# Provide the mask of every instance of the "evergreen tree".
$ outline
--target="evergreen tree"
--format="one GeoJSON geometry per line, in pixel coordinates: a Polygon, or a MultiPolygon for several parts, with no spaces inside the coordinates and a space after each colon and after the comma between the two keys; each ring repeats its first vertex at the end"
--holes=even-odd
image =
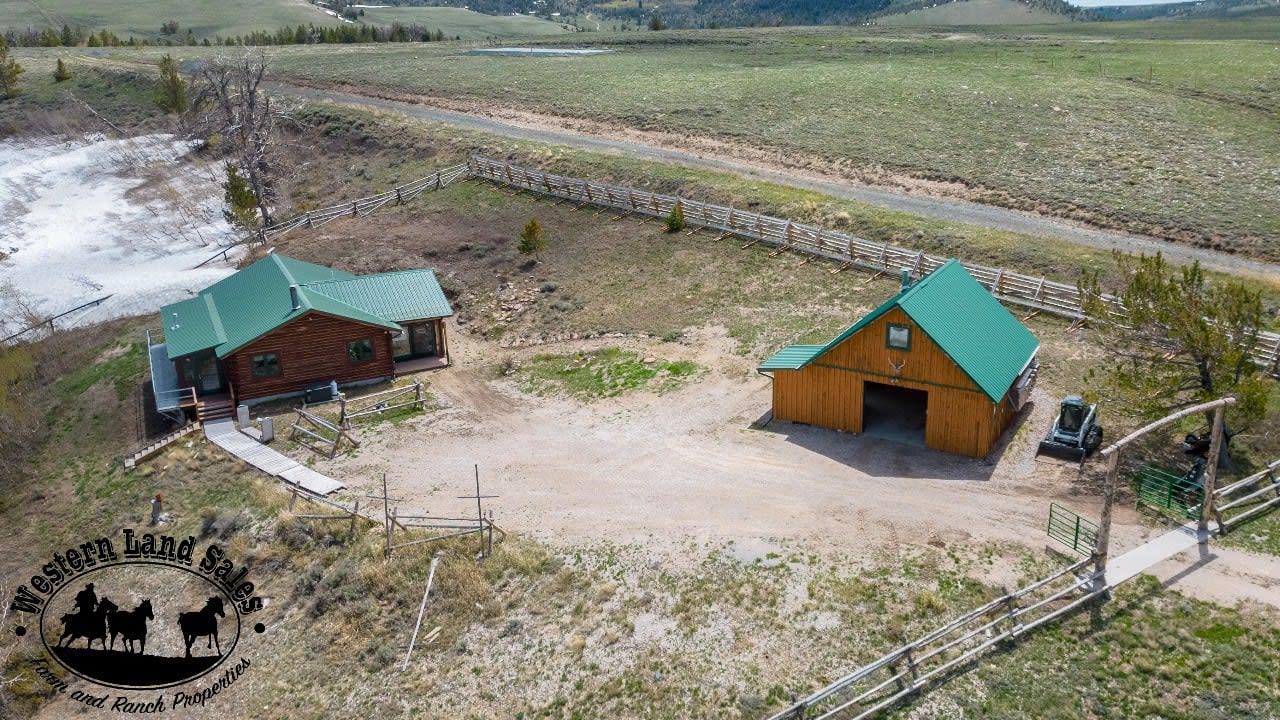
{"type": "Polygon", "coordinates": [[[58,58],[56,69],[54,75],[55,82],[62,82],[71,78],[72,76],[65,64],[62,58],[58,58]]]}
{"type": "Polygon", "coordinates": [[[22,66],[10,58],[7,42],[0,36],[0,98],[6,98],[15,95],[19,92],[17,85],[17,78],[24,70],[22,66]]]}
{"type": "Polygon", "coordinates": [[[543,228],[534,217],[525,226],[520,236],[520,242],[516,248],[522,255],[533,255],[536,261],[540,262],[540,253],[546,249],[546,243],[543,228]]]}
{"type": "Polygon", "coordinates": [[[1079,285],[1086,316],[1096,319],[1090,326],[1111,358],[1104,371],[1126,403],[1143,417],[1157,418],[1183,407],[1233,394],[1238,401],[1228,409],[1228,419],[1236,425],[1245,426],[1263,419],[1273,389],[1250,355],[1264,321],[1261,294],[1232,279],[1211,283],[1198,264],[1176,269],[1169,268],[1159,253],[1153,256],[1116,255],[1126,283],[1116,294],[1117,304],[1104,297],[1097,272],[1086,275],[1079,285]]]}
{"type": "Polygon", "coordinates": [[[668,232],[675,233],[684,229],[686,225],[682,209],[681,203],[677,200],[666,220],[666,225],[668,232]]]}
{"type": "Polygon", "coordinates": [[[241,175],[237,166],[229,162],[226,166],[226,181],[223,185],[225,206],[223,213],[228,222],[239,228],[249,229],[255,226],[257,219],[258,199],[250,187],[246,179],[241,175]]]}
{"type": "Polygon", "coordinates": [[[185,82],[181,77],[176,61],[167,53],[161,60],[159,68],[160,76],[160,87],[154,98],[155,104],[167,113],[184,113],[188,108],[188,101],[185,82]]]}

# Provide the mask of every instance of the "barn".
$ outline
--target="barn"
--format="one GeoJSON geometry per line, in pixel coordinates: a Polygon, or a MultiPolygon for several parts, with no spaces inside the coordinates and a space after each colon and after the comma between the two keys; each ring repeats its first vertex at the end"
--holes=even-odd
{"type": "Polygon", "coordinates": [[[954,259],[912,284],[905,274],[900,292],[824,345],[793,345],[784,348],[758,367],[758,371],[773,378],[773,418],[922,444],[933,449],[979,458],[987,455],[1029,397],[1036,376],[1038,340],[954,259]]]}
{"type": "Polygon", "coordinates": [[[343,385],[392,377],[397,374],[448,365],[447,341],[443,319],[454,314],[431,269],[418,269],[361,276],[271,253],[264,258],[205,289],[192,298],[161,308],[162,330],[148,332],[153,386],[158,411],[174,414],[193,408],[212,415],[211,408],[225,408],[249,401],[301,394],[309,387],[332,383],[343,385]]]}

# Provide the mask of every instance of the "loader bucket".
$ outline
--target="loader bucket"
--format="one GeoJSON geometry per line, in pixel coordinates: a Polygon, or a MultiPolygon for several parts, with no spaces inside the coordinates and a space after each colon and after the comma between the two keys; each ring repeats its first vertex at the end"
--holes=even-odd
{"type": "Polygon", "coordinates": [[[1068,460],[1079,463],[1083,461],[1086,455],[1086,451],[1084,448],[1048,440],[1040,441],[1037,455],[1045,455],[1061,459],[1068,460]]]}

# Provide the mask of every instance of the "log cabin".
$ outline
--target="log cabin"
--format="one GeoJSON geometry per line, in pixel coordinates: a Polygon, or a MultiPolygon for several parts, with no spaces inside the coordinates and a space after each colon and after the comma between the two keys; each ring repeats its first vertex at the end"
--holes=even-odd
{"type": "Polygon", "coordinates": [[[194,410],[198,416],[220,414],[233,405],[302,394],[309,388],[321,385],[346,385],[378,381],[402,373],[447,366],[448,346],[443,319],[454,314],[431,269],[416,269],[360,276],[277,254],[272,254],[199,292],[195,297],[161,308],[162,335],[147,333],[157,410],[171,415],[194,410]]]}
{"type": "Polygon", "coordinates": [[[1036,378],[1039,341],[954,259],[913,284],[904,270],[901,291],[824,345],[788,345],[757,367],[760,373],[772,378],[773,419],[880,436],[981,459],[988,454],[1028,399],[1036,378]]]}

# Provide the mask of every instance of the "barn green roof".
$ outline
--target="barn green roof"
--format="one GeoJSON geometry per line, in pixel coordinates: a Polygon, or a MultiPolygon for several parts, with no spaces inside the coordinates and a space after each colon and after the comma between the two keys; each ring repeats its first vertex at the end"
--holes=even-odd
{"type": "Polygon", "coordinates": [[[1000,402],[1014,381],[1035,355],[1040,342],[979,283],[954,258],[921,280],[901,291],[824,345],[793,345],[784,348],[759,366],[760,371],[801,370],[896,306],[900,308],[994,402],[1000,402]]]}
{"type": "Polygon", "coordinates": [[[163,307],[161,311],[168,357],[173,359],[211,348],[221,358],[301,315],[313,311],[399,332],[398,322],[453,315],[432,270],[424,269],[359,276],[274,253],[201,291],[196,297],[163,307]],[[290,290],[296,288],[297,308],[290,290]]]}

